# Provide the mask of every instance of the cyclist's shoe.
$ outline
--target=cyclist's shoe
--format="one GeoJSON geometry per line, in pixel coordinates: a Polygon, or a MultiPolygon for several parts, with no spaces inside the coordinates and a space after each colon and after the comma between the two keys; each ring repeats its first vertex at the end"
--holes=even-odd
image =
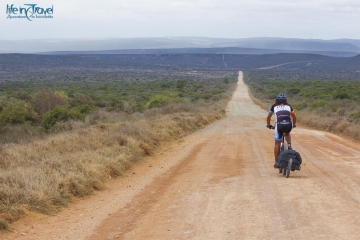
{"type": "Polygon", "coordinates": [[[292,146],[290,146],[292,145],[288,146],[288,150],[292,150],[292,146]]]}
{"type": "Polygon", "coordinates": [[[277,161],[275,161],[274,168],[278,168],[279,167],[277,161]]]}

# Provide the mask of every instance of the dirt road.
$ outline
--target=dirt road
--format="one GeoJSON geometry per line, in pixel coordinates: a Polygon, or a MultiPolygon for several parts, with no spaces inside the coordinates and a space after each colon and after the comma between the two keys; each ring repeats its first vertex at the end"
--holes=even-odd
{"type": "Polygon", "coordinates": [[[267,112],[255,105],[249,97],[247,88],[243,83],[240,71],[238,87],[228,107],[228,117],[213,124],[198,132],[187,137],[181,142],[166,147],[156,156],[150,157],[136,166],[125,176],[111,184],[108,189],[72,205],[56,216],[49,217],[37,216],[16,223],[14,232],[0,235],[2,239],[207,239],[360,239],[360,144],[352,142],[328,133],[310,130],[299,127],[293,130],[293,147],[303,155],[303,165],[301,171],[291,172],[290,178],[286,179],[273,168],[273,132],[265,128],[267,112]]]}

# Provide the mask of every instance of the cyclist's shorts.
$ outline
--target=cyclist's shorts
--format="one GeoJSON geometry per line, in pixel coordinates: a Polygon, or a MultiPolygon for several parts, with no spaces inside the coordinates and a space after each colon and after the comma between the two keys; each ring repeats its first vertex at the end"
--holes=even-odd
{"type": "Polygon", "coordinates": [[[279,125],[279,123],[275,123],[274,135],[274,139],[277,141],[281,141],[283,133],[290,133],[292,129],[292,122],[289,122],[285,123],[281,122],[279,125]]]}

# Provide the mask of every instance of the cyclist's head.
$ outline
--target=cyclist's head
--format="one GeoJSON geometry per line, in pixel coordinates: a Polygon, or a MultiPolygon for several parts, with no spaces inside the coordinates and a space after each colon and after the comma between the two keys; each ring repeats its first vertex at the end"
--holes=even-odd
{"type": "Polygon", "coordinates": [[[285,94],[281,93],[279,93],[276,97],[276,102],[281,103],[286,102],[286,98],[285,94]]]}

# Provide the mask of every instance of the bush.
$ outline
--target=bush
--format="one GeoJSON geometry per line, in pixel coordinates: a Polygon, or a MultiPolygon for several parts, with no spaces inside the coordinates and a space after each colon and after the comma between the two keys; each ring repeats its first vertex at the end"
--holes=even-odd
{"type": "Polygon", "coordinates": [[[177,93],[167,92],[162,92],[164,93],[154,95],[146,104],[148,108],[162,107],[167,105],[167,104],[176,102],[180,102],[180,100],[177,93]]]}
{"type": "Polygon", "coordinates": [[[146,108],[146,107],[145,103],[141,102],[136,102],[134,106],[133,107],[133,111],[136,112],[143,112],[146,108]]]}
{"type": "Polygon", "coordinates": [[[82,114],[86,114],[85,115],[93,112],[94,111],[94,107],[93,107],[89,105],[84,105],[76,107],[72,108],[75,109],[82,114]]]}
{"type": "Polygon", "coordinates": [[[70,119],[75,120],[79,120],[84,121],[85,117],[85,114],[81,113],[80,109],[79,107],[71,108],[67,107],[69,106],[60,106],[56,107],[52,110],[44,114],[41,124],[41,126],[45,128],[45,129],[49,129],[51,128],[58,122],[66,121],[70,119]]]}
{"type": "Polygon", "coordinates": [[[356,120],[360,119],[360,112],[353,112],[355,113],[351,113],[349,116],[350,119],[356,119],[356,120]]]}
{"type": "Polygon", "coordinates": [[[93,100],[90,96],[89,96],[85,94],[77,93],[75,95],[74,93],[70,101],[70,105],[73,107],[88,104],[93,105],[95,104],[93,100]]]}
{"type": "Polygon", "coordinates": [[[293,94],[298,94],[301,90],[297,88],[292,88],[288,90],[288,93],[293,94]]]}
{"type": "Polygon", "coordinates": [[[0,230],[7,230],[9,227],[8,223],[4,221],[1,219],[0,220],[0,230]]]}
{"type": "Polygon", "coordinates": [[[57,106],[66,105],[67,103],[67,95],[62,92],[55,92],[42,90],[38,92],[37,92],[34,97],[31,103],[36,112],[43,114],[53,109],[57,106]]]}
{"type": "Polygon", "coordinates": [[[301,110],[307,107],[307,104],[304,100],[303,102],[297,103],[292,104],[293,108],[297,110],[301,110]]]}
{"type": "Polygon", "coordinates": [[[334,99],[351,99],[350,95],[346,92],[344,90],[340,90],[342,91],[338,91],[334,96],[334,99]]]}
{"type": "Polygon", "coordinates": [[[321,107],[323,107],[328,103],[324,100],[318,100],[312,103],[314,104],[311,105],[311,109],[314,110],[321,107]]]}
{"type": "Polygon", "coordinates": [[[176,81],[176,87],[179,89],[183,89],[186,85],[186,80],[184,79],[180,79],[176,81]]]}
{"type": "Polygon", "coordinates": [[[30,101],[32,98],[30,94],[26,92],[21,92],[18,94],[18,98],[25,101],[30,101]]]}
{"type": "Polygon", "coordinates": [[[13,124],[22,124],[28,121],[32,122],[36,120],[37,116],[37,115],[34,111],[30,105],[24,102],[18,102],[15,106],[10,105],[6,106],[2,109],[0,116],[0,122],[3,124],[8,124],[6,123],[13,124]]]}

